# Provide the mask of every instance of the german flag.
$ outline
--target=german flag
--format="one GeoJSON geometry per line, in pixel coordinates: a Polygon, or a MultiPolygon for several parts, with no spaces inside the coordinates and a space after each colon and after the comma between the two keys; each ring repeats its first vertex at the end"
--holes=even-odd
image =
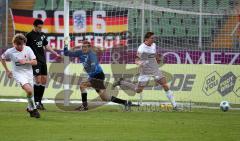
{"type": "MultiPolygon", "coordinates": [[[[105,15],[106,16],[100,17],[102,16],[97,16],[97,19],[101,19],[104,23],[104,32],[101,33],[104,34],[111,33],[115,34],[120,33],[127,32],[128,28],[128,12],[127,10],[123,11],[119,11],[114,10],[110,11],[103,11],[105,15]]],[[[93,15],[95,11],[84,11],[85,14],[81,15],[75,14],[73,13],[78,13],[75,11],[70,11],[70,33],[73,34],[95,33],[96,33],[93,28],[93,20],[94,16],[93,15]]],[[[64,26],[63,11],[42,11],[46,17],[46,19],[38,16],[38,18],[42,18],[44,19],[44,26],[43,30],[48,34],[62,34],[64,31],[64,26]],[[58,13],[60,13],[59,16],[58,15],[57,17],[58,13]]],[[[24,33],[31,31],[33,27],[33,22],[36,18],[33,18],[34,11],[32,10],[26,10],[12,9],[13,20],[15,31],[16,32],[26,32],[24,33]]],[[[96,25],[95,30],[97,29],[101,29],[103,25],[101,23],[99,24],[94,24],[96,25]]],[[[96,20],[96,15],[95,18],[96,20]]]]}

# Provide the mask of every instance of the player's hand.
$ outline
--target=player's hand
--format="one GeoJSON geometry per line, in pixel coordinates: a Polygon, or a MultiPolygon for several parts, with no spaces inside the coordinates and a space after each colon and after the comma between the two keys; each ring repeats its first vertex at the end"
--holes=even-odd
{"type": "Polygon", "coordinates": [[[157,54],[159,55],[156,55],[156,60],[159,65],[161,62],[161,55],[157,54]]]}
{"type": "Polygon", "coordinates": [[[136,61],[136,63],[139,67],[143,67],[145,65],[144,61],[136,61]]]}
{"type": "Polygon", "coordinates": [[[147,64],[149,62],[147,61],[142,61],[138,60],[140,61],[136,61],[136,64],[140,66],[143,66],[147,64]]]}
{"type": "Polygon", "coordinates": [[[12,72],[10,71],[6,71],[6,73],[8,77],[8,78],[12,78],[13,76],[12,72]]]}
{"type": "Polygon", "coordinates": [[[143,61],[136,61],[135,63],[140,66],[143,65],[143,61]]]}
{"type": "Polygon", "coordinates": [[[58,62],[62,62],[64,57],[65,56],[63,56],[59,54],[55,56],[58,56],[54,59],[58,62]]]}
{"type": "Polygon", "coordinates": [[[57,53],[54,55],[58,58],[61,58],[61,55],[57,53]]]}
{"type": "Polygon", "coordinates": [[[161,59],[156,59],[157,63],[160,64],[161,63],[161,59]]]}
{"type": "Polygon", "coordinates": [[[69,44],[69,37],[65,37],[64,40],[64,44],[65,46],[69,44]]]}
{"type": "Polygon", "coordinates": [[[27,63],[28,62],[24,59],[20,59],[22,60],[18,60],[19,63],[23,65],[27,63]]]}

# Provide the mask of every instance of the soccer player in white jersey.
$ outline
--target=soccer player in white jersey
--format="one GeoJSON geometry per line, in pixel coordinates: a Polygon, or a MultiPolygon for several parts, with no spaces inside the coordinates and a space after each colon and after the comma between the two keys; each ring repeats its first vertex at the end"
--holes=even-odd
{"type": "Polygon", "coordinates": [[[27,46],[25,46],[27,40],[23,34],[17,34],[13,37],[12,44],[13,42],[13,47],[6,50],[1,56],[1,60],[2,64],[5,69],[6,73],[7,74],[9,78],[14,78],[17,83],[18,84],[19,84],[26,93],[28,102],[27,112],[29,112],[30,116],[31,117],[40,118],[40,115],[36,107],[33,96],[33,74],[32,67],[33,65],[37,65],[36,57],[33,52],[31,48],[27,46]],[[12,71],[9,70],[6,64],[6,60],[11,60],[12,66],[12,71]]]}
{"type": "Polygon", "coordinates": [[[177,105],[174,99],[173,93],[170,89],[168,85],[165,77],[159,69],[158,66],[159,58],[157,54],[156,53],[156,45],[154,42],[154,33],[152,32],[147,32],[145,35],[144,39],[144,43],[142,43],[139,47],[137,51],[137,57],[135,61],[135,63],[139,66],[140,74],[139,78],[138,79],[138,84],[136,85],[132,83],[125,81],[121,78],[121,79],[113,84],[113,87],[115,87],[119,85],[122,85],[131,89],[138,93],[141,93],[151,77],[153,76],[156,82],[163,87],[163,88],[166,93],[167,98],[169,99],[172,105],[174,110],[177,110],[177,105]]]}

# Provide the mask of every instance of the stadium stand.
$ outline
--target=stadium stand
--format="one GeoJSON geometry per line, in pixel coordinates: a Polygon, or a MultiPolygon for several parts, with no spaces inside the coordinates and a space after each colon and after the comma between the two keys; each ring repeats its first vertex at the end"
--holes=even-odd
{"type": "Polygon", "coordinates": [[[45,1],[43,0],[35,0],[34,9],[35,10],[45,10],[46,6],[45,1]]]}
{"type": "Polygon", "coordinates": [[[58,5],[57,2],[57,0],[50,0],[46,1],[47,3],[46,2],[46,6],[45,10],[56,10],[58,5]]]}
{"type": "MultiPolygon", "coordinates": [[[[191,15],[183,15],[174,13],[170,13],[162,12],[161,14],[152,12],[152,19],[151,24],[149,19],[150,11],[145,11],[145,23],[146,31],[150,29],[150,24],[158,25],[160,26],[154,26],[154,31],[159,35],[163,37],[184,38],[196,38],[200,35],[197,27],[199,26],[199,17],[191,15]]],[[[228,35],[230,31],[225,31],[231,29],[223,27],[231,27],[237,24],[236,17],[231,17],[227,18],[222,16],[213,17],[209,16],[203,16],[202,33],[203,39],[206,43],[210,42],[209,47],[231,47],[232,45],[231,37],[227,37],[226,32],[228,35]],[[220,42],[223,44],[219,46],[219,40],[223,40],[223,39],[227,42],[220,42]],[[223,34],[215,34],[217,33],[225,33],[223,34]],[[213,44],[211,42],[214,40],[213,44]],[[222,29],[219,31],[217,30],[222,29]]],[[[40,10],[63,10],[64,5],[63,0],[35,0],[25,1],[12,0],[12,8],[18,8],[40,10]],[[18,7],[14,7],[15,4],[18,7]]],[[[195,11],[199,9],[199,0],[152,0],[151,3],[158,6],[166,7],[175,9],[191,11],[195,11]]],[[[203,12],[211,12],[217,8],[218,6],[219,12],[223,12],[227,10],[233,8],[230,6],[234,5],[237,7],[238,4],[237,1],[231,0],[203,0],[203,12]]],[[[76,0],[73,0],[70,4],[70,9],[77,10],[75,9],[88,10],[93,10],[91,9],[100,10],[110,10],[115,8],[113,6],[105,5],[100,6],[99,3],[76,0]]],[[[129,10],[129,30],[133,35],[137,36],[141,34],[141,10],[129,10]]],[[[147,3],[150,3],[148,0],[147,3]]]]}

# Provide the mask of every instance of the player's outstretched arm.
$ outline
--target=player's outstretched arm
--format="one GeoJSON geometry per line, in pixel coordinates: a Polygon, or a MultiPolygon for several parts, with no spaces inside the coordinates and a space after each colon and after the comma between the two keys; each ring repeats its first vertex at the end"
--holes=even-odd
{"type": "Polygon", "coordinates": [[[64,54],[65,56],[74,57],[80,57],[82,55],[82,51],[81,50],[75,51],[69,51],[67,47],[64,47],[64,54]]]}
{"type": "MultiPolygon", "coordinates": [[[[73,51],[69,51],[68,48],[69,41],[69,37],[65,37],[64,40],[64,56],[75,57],[80,57],[81,54],[82,56],[82,51],[81,50],[73,51]]],[[[79,47],[77,46],[75,47],[73,48],[75,48],[79,47]]]]}
{"type": "Polygon", "coordinates": [[[61,55],[60,55],[49,46],[47,44],[46,49],[56,56],[59,57],[61,57],[61,55]]]}

